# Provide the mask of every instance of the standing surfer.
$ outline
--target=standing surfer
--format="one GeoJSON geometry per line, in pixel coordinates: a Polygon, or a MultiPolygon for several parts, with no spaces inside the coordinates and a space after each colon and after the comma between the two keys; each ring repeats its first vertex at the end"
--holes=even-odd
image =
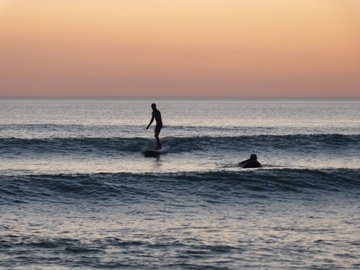
{"type": "Polygon", "coordinates": [[[154,135],[156,139],[157,145],[156,149],[161,149],[161,145],[159,137],[160,132],[163,126],[161,115],[160,111],[156,108],[156,104],[154,103],[150,105],[153,111],[152,113],[152,117],[150,121],[150,122],[146,128],[146,130],[150,127],[154,120],[155,118],[156,124],[154,132],[154,135]]]}

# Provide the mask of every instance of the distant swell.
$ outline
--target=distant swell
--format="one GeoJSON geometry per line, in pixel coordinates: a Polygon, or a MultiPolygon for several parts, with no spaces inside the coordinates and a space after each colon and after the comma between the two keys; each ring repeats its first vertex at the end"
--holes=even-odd
{"type": "Polygon", "coordinates": [[[230,202],[239,197],[263,196],[268,197],[276,197],[278,192],[287,193],[286,197],[292,194],[314,194],[315,197],[327,193],[336,193],[345,195],[355,193],[360,195],[360,170],[356,169],[301,170],[297,169],[262,169],[260,170],[228,172],[229,171],[166,173],[152,174],[148,173],[144,174],[118,173],[80,174],[68,175],[64,174],[52,175],[42,175],[0,176],[0,196],[2,204],[25,203],[33,201],[70,203],[79,200],[87,200],[97,203],[110,203],[115,200],[119,203],[138,203],[146,201],[156,203],[173,198],[191,197],[195,200],[210,200],[216,202],[230,202]]]}
{"type": "Polygon", "coordinates": [[[17,152],[21,153],[25,152],[42,153],[83,153],[100,152],[104,153],[121,151],[134,152],[140,151],[146,145],[150,143],[150,139],[135,138],[131,139],[127,138],[57,138],[35,139],[27,139],[9,138],[7,139],[0,139],[1,153],[6,153],[17,152]]]}
{"type": "MultiPolygon", "coordinates": [[[[170,151],[174,153],[188,151],[211,151],[221,149],[225,150],[232,149],[255,148],[268,150],[273,149],[281,149],[289,151],[321,151],[333,151],[350,149],[352,151],[360,151],[360,135],[320,134],[312,135],[268,135],[246,136],[224,137],[199,136],[189,137],[168,137],[162,138],[165,144],[171,147],[170,151]]],[[[39,154],[46,153],[87,154],[91,153],[102,154],[110,154],[122,152],[137,152],[141,151],[146,147],[154,145],[154,139],[150,138],[55,138],[33,139],[7,138],[0,138],[0,154],[5,155],[33,153],[39,154]]]]}

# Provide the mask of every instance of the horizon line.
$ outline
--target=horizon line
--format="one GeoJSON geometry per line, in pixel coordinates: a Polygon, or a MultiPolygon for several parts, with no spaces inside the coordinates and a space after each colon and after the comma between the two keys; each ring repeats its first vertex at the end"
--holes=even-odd
{"type": "Polygon", "coordinates": [[[294,97],[288,96],[278,96],[250,97],[228,96],[209,97],[199,96],[190,97],[184,96],[165,97],[163,96],[136,96],[138,97],[130,96],[0,96],[0,99],[60,99],[103,99],[101,100],[110,99],[131,99],[136,100],[145,99],[158,99],[165,100],[176,99],[181,100],[181,99],[185,100],[194,99],[199,100],[203,99],[210,100],[220,100],[220,99],[224,100],[239,99],[237,100],[244,99],[259,99],[257,100],[266,99],[306,99],[304,100],[316,99],[360,99],[360,96],[349,96],[339,97],[317,96],[313,97],[305,96],[298,96],[294,97]]]}

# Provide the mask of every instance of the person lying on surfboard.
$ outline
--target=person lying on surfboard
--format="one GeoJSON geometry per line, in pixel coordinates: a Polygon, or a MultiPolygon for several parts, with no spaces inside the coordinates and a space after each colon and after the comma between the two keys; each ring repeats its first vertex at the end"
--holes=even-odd
{"type": "Polygon", "coordinates": [[[156,149],[161,149],[161,145],[159,137],[159,135],[163,126],[162,119],[160,111],[156,108],[156,104],[154,103],[150,105],[153,111],[152,113],[152,117],[150,121],[150,122],[146,128],[146,130],[150,127],[154,120],[155,118],[156,124],[154,131],[154,135],[156,139],[157,145],[156,149]]]}
{"type": "Polygon", "coordinates": [[[248,159],[238,163],[238,165],[242,167],[243,168],[256,168],[261,167],[261,165],[260,163],[257,159],[257,155],[255,154],[251,154],[250,159],[248,159]]]}

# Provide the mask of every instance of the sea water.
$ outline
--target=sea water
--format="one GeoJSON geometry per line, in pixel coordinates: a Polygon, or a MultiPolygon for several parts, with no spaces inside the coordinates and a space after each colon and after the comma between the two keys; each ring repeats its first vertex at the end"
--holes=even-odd
{"type": "Polygon", "coordinates": [[[122,99],[0,99],[0,269],[360,269],[360,100],[320,99],[122,99]],[[152,127],[145,129],[151,118],[151,106],[154,101],[161,112],[164,124],[160,137],[167,151],[158,158],[144,158],[143,151],[156,145],[152,127]],[[242,169],[236,163],[248,158],[254,152],[264,167],[256,169],[242,169]]]}

